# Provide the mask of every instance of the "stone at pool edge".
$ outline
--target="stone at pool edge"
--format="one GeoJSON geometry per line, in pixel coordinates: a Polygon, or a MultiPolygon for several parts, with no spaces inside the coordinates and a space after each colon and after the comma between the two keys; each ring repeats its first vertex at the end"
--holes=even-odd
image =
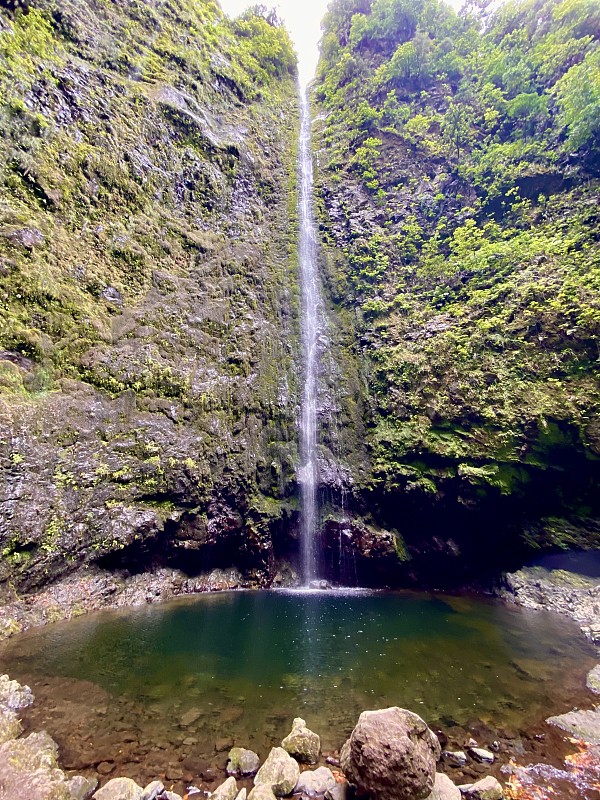
{"type": "Polygon", "coordinates": [[[436,773],[433,790],[426,800],[461,800],[461,793],[458,787],[452,782],[448,776],[443,773],[436,773]]]}
{"type": "Polygon", "coordinates": [[[573,711],[560,715],[551,717],[546,720],[547,723],[559,728],[577,738],[583,740],[589,744],[600,745],[600,709],[573,711]]]}
{"type": "Polygon", "coordinates": [[[441,753],[440,741],[419,716],[405,709],[393,707],[387,709],[362,712],[357,724],[341,751],[341,767],[349,782],[358,788],[361,793],[369,793],[374,800],[425,800],[434,788],[437,762],[441,753]]]}
{"type": "Polygon", "coordinates": [[[225,780],[225,782],[215,789],[210,795],[211,800],[236,800],[238,793],[238,789],[236,779],[232,776],[225,780]]]}
{"type": "Polygon", "coordinates": [[[301,773],[297,783],[294,789],[294,794],[300,794],[311,797],[322,796],[336,787],[336,781],[334,776],[329,768],[322,766],[314,770],[307,770],[301,773]]]}
{"type": "Polygon", "coordinates": [[[468,784],[460,787],[460,791],[466,800],[503,800],[504,794],[502,786],[496,778],[489,776],[480,780],[473,784],[468,784]]]}
{"type": "Polygon", "coordinates": [[[297,760],[301,762],[312,764],[317,763],[320,753],[321,745],[319,736],[311,730],[307,728],[305,721],[301,718],[294,718],[292,725],[292,730],[288,736],[284,738],[281,743],[281,747],[297,760]]]}
{"type": "Polygon", "coordinates": [[[226,769],[227,775],[252,776],[256,774],[260,767],[260,761],[259,757],[254,751],[239,747],[234,747],[229,751],[226,769]]]}
{"type": "Polygon", "coordinates": [[[600,695],[600,663],[590,671],[587,676],[586,680],[586,684],[587,688],[595,694],[600,695]]]}
{"type": "Polygon", "coordinates": [[[0,676],[0,708],[4,708],[11,711],[17,711],[31,706],[34,701],[34,696],[28,685],[20,685],[17,681],[13,680],[5,673],[0,676]]]}
{"type": "Polygon", "coordinates": [[[267,785],[275,795],[280,797],[291,794],[298,781],[300,771],[298,763],[281,747],[273,747],[266,760],[257,773],[254,779],[255,787],[267,785]]]}
{"type": "Polygon", "coordinates": [[[129,778],[116,778],[109,781],[100,789],[94,793],[93,800],[142,800],[143,790],[136,782],[129,778]]]}

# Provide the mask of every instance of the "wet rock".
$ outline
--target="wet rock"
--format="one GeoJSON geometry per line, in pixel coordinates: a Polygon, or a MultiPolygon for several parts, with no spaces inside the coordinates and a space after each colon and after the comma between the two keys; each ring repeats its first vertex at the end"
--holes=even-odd
{"type": "Polygon", "coordinates": [[[248,795],[248,800],[276,800],[276,797],[272,790],[270,786],[266,784],[262,784],[256,786],[252,789],[248,795]]]}
{"type": "Polygon", "coordinates": [[[57,766],[57,746],[49,735],[44,732],[30,734],[27,738],[12,740],[0,745],[0,785],[3,798],[27,798],[27,800],[70,800],[68,785],[63,772],[57,766]]]}
{"type": "Polygon", "coordinates": [[[188,727],[198,720],[202,716],[202,712],[196,708],[191,709],[183,715],[180,720],[180,725],[183,727],[188,727]]]}
{"type": "Polygon", "coordinates": [[[233,745],[233,741],[232,737],[226,737],[219,739],[215,742],[215,751],[218,753],[223,752],[230,749],[233,745]]]}
{"type": "Polygon", "coordinates": [[[156,800],[165,790],[164,784],[160,781],[157,780],[152,782],[145,787],[143,791],[141,800],[156,800]]]}
{"type": "Polygon", "coordinates": [[[600,694],[600,663],[590,671],[587,676],[586,680],[586,684],[587,688],[595,694],[600,694]]]}
{"type": "Polygon", "coordinates": [[[226,770],[229,775],[250,776],[254,776],[260,767],[260,760],[258,756],[254,751],[242,748],[235,747],[230,750],[226,770]]]}
{"type": "Polygon", "coordinates": [[[483,748],[475,747],[470,747],[468,751],[469,755],[477,761],[481,763],[486,763],[491,764],[494,762],[495,758],[493,753],[483,748]]]}
{"type": "Polygon", "coordinates": [[[232,776],[231,776],[210,794],[211,800],[236,800],[238,793],[238,789],[236,779],[232,776]]]}
{"type": "Polygon", "coordinates": [[[551,717],[546,720],[549,724],[556,726],[567,732],[576,738],[581,739],[590,744],[600,744],[600,709],[593,710],[573,711],[565,714],[551,717]]]}
{"type": "Polygon", "coordinates": [[[34,702],[34,697],[29,687],[25,685],[21,685],[16,681],[10,679],[8,675],[4,674],[0,676],[0,706],[12,711],[16,711],[30,706],[34,702]]]}
{"type": "MultiPolygon", "coordinates": [[[[284,796],[291,794],[297,783],[300,773],[298,764],[282,747],[276,747],[271,749],[266,761],[259,770],[254,779],[255,786],[267,785],[276,796],[284,796]]],[[[264,797],[260,800],[266,800],[264,797]]]]}
{"type": "Polygon", "coordinates": [[[320,752],[320,737],[315,733],[308,729],[304,720],[296,717],[293,721],[291,733],[281,741],[281,746],[292,756],[299,761],[311,764],[318,760],[320,752]]]}
{"type": "Polygon", "coordinates": [[[445,750],[442,754],[444,761],[454,766],[464,766],[467,762],[467,754],[463,751],[451,751],[445,750]]]}
{"type": "Polygon", "coordinates": [[[141,800],[143,792],[142,788],[130,778],[115,778],[110,781],[93,795],[93,800],[141,800]]]}
{"type": "Polygon", "coordinates": [[[462,792],[468,800],[501,800],[504,796],[503,788],[496,778],[489,776],[464,789],[462,792]]]}
{"type": "Polygon", "coordinates": [[[336,782],[331,770],[326,767],[320,767],[315,770],[309,770],[302,772],[294,789],[294,794],[302,794],[311,797],[325,795],[327,791],[335,789],[336,782]]]}
{"type": "Polygon", "coordinates": [[[96,779],[89,778],[82,776],[76,776],[67,781],[67,789],[69,794],[70,800],[89,800],[97,788],[98,782],[96,779]]]}
{"type": "Polygon", "coordinates": [[[421,800],[429,795],[434,788],[436,763],[440,755],[440,747],[438,739],[419,716],[404,709],[393,707],[384,710],[363,712],[349,739],[344,745],[341,752],[341,766],[349,782],[358,788],[360,792],[368,793],[376,800],[421,800]]]}
{"type": "Polygon", "coordinates": [[[16,739],[22,733],[22,726],[15,712],[8,710],[0,709],[0,744],[16,739]]]}
{"type": "Polygon", "coordinates": [[[348,788],[348,783],[338,783],[336,782],[335,786],[327,790],[325,794],[325,800],[347,800],[348,788]]]}
{"type": "Polygon", "coordinates": [[[101,775],[107,775],[113,772],[115,768],[114,762],[103,761],[98,764],[96,771],[101,775]]]}
{"type": "Polygon", "coordinates": [[[461,796],[461,793],[458,787],[452,782],[448,776],[442,773],[436,773],[433,790],[426,800],[460,800],[461,796]]]}

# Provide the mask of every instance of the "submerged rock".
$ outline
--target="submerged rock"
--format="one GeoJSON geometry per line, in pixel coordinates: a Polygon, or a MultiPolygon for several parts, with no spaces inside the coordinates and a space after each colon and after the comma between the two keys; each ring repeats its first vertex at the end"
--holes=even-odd
{"type": "Polygon", "coordinates": [[[93,795],[94,800],[142,800],[143,789],[130,778],[115,778],[110,781],[93,795]]]}
{"type": "Polygon", "coordinates": [[[481,763],[487,763],[491,764],[494,762],[495,758],[493,753],[483,748],[475,747],[470,747],[468,751],[469,755],[477,761],[481,763]]]}
{"type": "Polygon", "coordinates": [[[440,756],[440,745],[436,736],[419,716],[407,710],[395,707],[382,710],[363,712],[349,739],[344,745],[341,752],[341,766],[348,780],[362,792],[370,794],[376,800],[421,800],[429,795],[434,788],[436,763],[440,756]]]}
{"type": "Polygon", "coordinates": [[[255,786],[267,785],[276,796],[284,796],[291,794],[298,781],[300,770],[297,762],[281,747],[276,747],[271,749],[268,758],[259,770],[254,779],[255,786]]]}
{"type": "Polygon", "coordinates": [[[318,760],[320,752],[320,737],[315,733],[308,729],[305,722],[302,718],[294,718],[291,733],[281,741],[281,746],[292,756],[299,761],[312,764],[318,760]]]}
{"type": "Polygon", "coordinates": [[[296,794],[303,794],[311,797],[324,795],[335,788],[336,782],[331,770],[326,767],[320,767],[315,770],[308,770],[301,773],[293,793],[296,794]]]}
{"type": "Polygon", "coordinates": [[[560,715],[551,717],[546,720],[549,724],[556,726],[569,733],[576,738],[581,739],[590,744],[600,744],[600,709],[591,710],[573,711],[560,715]]]}
{"type": "Polygon", "coordinates": [[[239,747],[235,747],[230,750],[226,767],[227,773],[231,775],[248,776],[255,775],[260,767],[260,760],[258,756],[254,751],[239,747]]]}
{"type": "Polygon", "coordinates": [[[436,773],[433,790],[426,800],[460,800],[461,796],[461,793],[458,787],[452,782],[448,776],[443,773],[436,773]]]}

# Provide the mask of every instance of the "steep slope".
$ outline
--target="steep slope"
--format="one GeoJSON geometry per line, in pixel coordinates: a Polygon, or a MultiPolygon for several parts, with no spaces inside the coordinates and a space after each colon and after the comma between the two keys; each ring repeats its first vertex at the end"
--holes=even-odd
{"type": "Polygon", "coordinates": [[[297,401],[296,354],[297,302],[294,223],[296,122],[295,58],[286,32],[272,16],[256,9],[231,22],[211,0],[110,0],[38,0],[30,3],[4,3],[0,12],[0,405],[0,582],[28,589],[89,562],[142,569],[159,559],[194,571],[203,566],[235,564],[265,580],[274,563],[273,537],[293,510],[297,401]]]}
{"type": "MultiPolygon", "coordinates": [[[[451,582],[480,569],[513,565],[539,549],[599,546],[598,472],[600,449],[598,338],[600,319],[600,211],[598,202],[600,151],[600,6],[590,0],[528,0],[504,5],[490,16],[465,10],[459,15],[436,0],[334,0],[325,21],[321,63],[315,89],[324,267],[332,308],[340,332],[338,361],[347,376],[340,389],[343,417],[365,432],[344,441],[339,460],[352,473],[353,513],[397,532],[396,545],[405,572],[451,582]]],[[[335,548],[339,514],[331,514],[329,546],[335,548]]],[[[360,532],[347,526],[348,539],[360,544],[360,532]]]]}

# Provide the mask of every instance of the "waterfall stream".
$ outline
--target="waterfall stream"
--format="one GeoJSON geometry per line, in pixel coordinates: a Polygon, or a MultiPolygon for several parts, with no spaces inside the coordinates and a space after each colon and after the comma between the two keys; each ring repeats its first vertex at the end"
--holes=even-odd
{"type": "Polygon", "coordinates": [[[321,307],[317,260],[317,235],[313,204],[314,180],[311,141],[311,124],[309,104],[307,94],[303,92],[301,96],[301,125],[298,156],[300,180],[299,209],[300,229],[300,247],[299,251],[302,298],[301,322],[303,361],[303,389],[301,413],[301,454],[300,481],[302,505],[301,510],[301,542],[302,580],[306,587],[317,577],[318,560],[315,544],[318,511],[317,500],[318,469],[317,462],[317,412],[318,348],[321,307]]]}

